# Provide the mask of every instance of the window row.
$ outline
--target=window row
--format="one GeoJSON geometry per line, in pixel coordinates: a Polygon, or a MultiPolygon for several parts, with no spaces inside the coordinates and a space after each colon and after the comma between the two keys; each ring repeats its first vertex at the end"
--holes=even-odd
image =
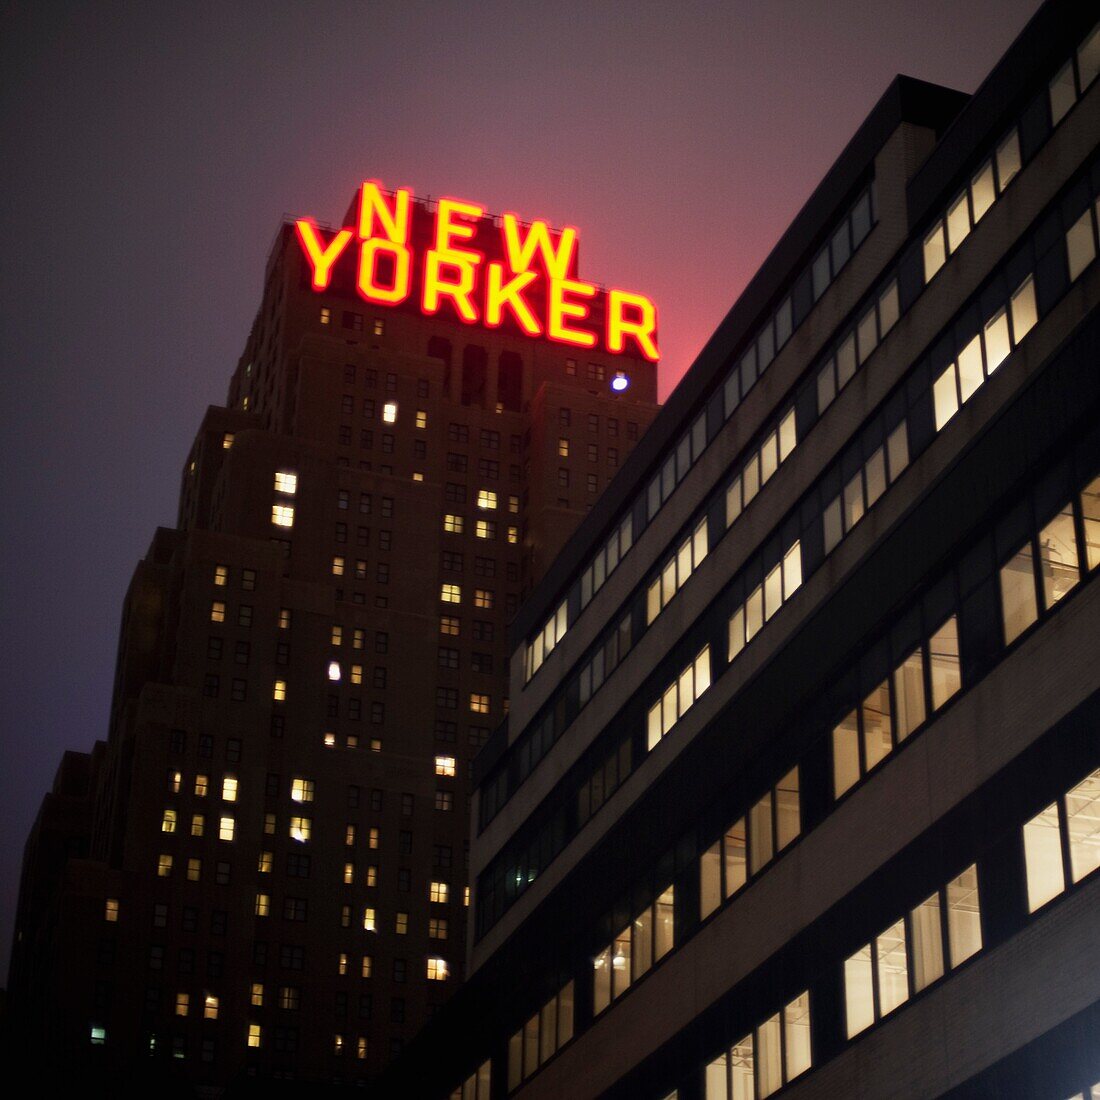
{"type": "Polygon", "coordinates": [[[884,444],[878,447],[861,467],[846,480],[840,492],[826,504],[823,515],[824,549],[827,555],[852,530],[908,465],[909,456],[907,422],[903,419],[889,434],[884,444]]]}
{"type": "Polygon", "coordinates": [[[1048,94],[1052,126],[1057,126],[1091,85],[1100,71],[1100,24],[1091,30],[1077,50],[1055,75],[1049,83],[1048,94]]]}
{"type": "Polygon", "coordinates": [[[704,559],[708,551],[707,520],[705,514],[693,531],[682,543],[661,569],[648,587],[646,597],[646,625],[651,624],[704,559]]]}
{"type": "Polygon", "coordinates": [[[1079,495],[1065,504],[1048,522],[1000,567],[999,580],[1005,643],[1010,644],[1030,627],[1078,584],[1084,574],[1100,566],[1100,477],[1096,477],[1079,495]]]}
{"type": "Polygon", "coordinates": [[[798,277],[794,291],[780,306],[774,315],[752,342],[724,382],[724,413],[727,420],[814,305],[869,233],[875,217],[873,183],[859,196],[846,216],[817,254],[809,268],[798,277]]]}
{"type": "Polygon", "coordinates": [[[563,600],[532,642],[527,645],[525,656],[525,679],[529,680],[565,635],[568,627],[568,601],[563,600]]]}
{"type": "Polygon", "coordinates": [[[944,975],[945,967],[953,969],[982,949],[982,937],[977,868],[972,865],[846,959],[843,972],[845,1004],[846,1035],[850,1039],[893,1011],[944,975]]]}
{"type": "Polygon", "coordinates": [[[802,566],[800,540],[795,540],[781,560],[770,569],[762,582],[753,589],[744,603],[735,609],[728,622],[728,658],[731,662],[802,584],[802,566]]]}
{"type": "Polygon", "coordinates": [[[450,1095],[449,1100],[490,1100],[491,1086],[491,1062],[487,1060],[479,1066],[477,1070],[466,1079],[460,1087],[455,1089],[450,1095]]]}
{"type": "Polygon", "coordinates": [[[1028,904],[1029,912],[1034,912],[1065,891],[1068,883],[1077,884],[1100,867],[1100,769],[1096,769],[1023,826],[1023,837],[1028,904]]]}
{"type": "Polygon", "coordinates": [[[704,1100],[759,1100],[772,1094],[812,1067],[810,1008],[808,990],[790,1001],[782,1010],[763,1022],[706,1066],[704,1100]]]}
{"type": "Polygon", "coordinates": [[[859,705],[842,718],[832,731],[833,795],[839,798],[888,756],[903,741],[961,689],[958,619],[952,614],[929,638],[901,659],[890,674],[870,690],[859,705]]]}
{"type": "MultiPolygon", "coordinates": [[[[241,568],[241,589],[247,591],[252,591],[256,590],[257,570],[249,568],[241,568]]],[[[214,585],[218,587],[225,587],[228,583],[230,566],[222,564],[216,564],[214,568],[214,585]]]]}
{"type": "Polygon", "coordinates": [[[579,675],[579,703],[582,707],[602,685],[604,681],[625,657],[632,647],[632,616],[628,610],[619,621],[617,628],[608,632],[589,661],[582,666],[579,675]]]}
{"type": "Polygon", "coordinates": [[[711,684],[711,664],[710,649],[708,644],[699,653],[668,686],[657,701],[648,709],[646,729],[648,751],[652,751],[711,684]]]}
{"type": "Polygon", "coordinates": [[[796,766],[777,785],[754,804],[746,815],[734,822],[714,844],[703,852],[700,858],[700,918],[704,919],[741,889],[785,848],[799,836],[801,829],[799,770],[796,766]]]}
{"type": "Polygon", "coordinates": [[[957,359],[948,365],[933,383],[933,402],[936,431],[942,429],[995,371],[1037,322],[1038,316],[1033,277],[1029,275],[1012,294],[1009,302],[997,310],[959,351],[957,359]]]}
{"type": "Polygon", "coordinates": [[[794,449],[797,444],[795,414],[793,407],[781,420],[779,424],[765,439],[758,451],[754,452],[726,489],[726,527],[731,526],[794,449]]]}
{"type": "Polygon", "coordinates": [[[1014,126],[997,145],[995,153],[985,160],[973,175],[969,183],[949,204],[945,215],[937,220],[925,236],[923,243],[924,277],[926,283],[930,281],[1003,193],[1022,166],[1018,129],[1014,126]]]}
{"type": "Polygon", "coordinates": [[[572,1039],[574,1031],[574,984],[571,980],[555,996],[551,998],[510,1038],[508,1048],[508,1091],[514,1090],[562,1047],[572,1039]]]}
{"type": "Polygon", "coordinates": [[[674,889],[670,886],[657,896],[654,903],[635,916],[593,960],[593,1015],[598,1015],[671,950],[674,942],[674,889]]]}

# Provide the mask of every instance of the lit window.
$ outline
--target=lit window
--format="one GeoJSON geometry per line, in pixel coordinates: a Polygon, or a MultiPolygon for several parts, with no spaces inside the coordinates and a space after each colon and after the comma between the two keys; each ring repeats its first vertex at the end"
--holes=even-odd
{"type": "Polygon", "coordinates": [[[221,796],[223,801],[234,802],[237,800],[238,786],[238,781],[236,777],[227,775],[223,777],[222,792],[221,796]]]}
{"type": "Polygon", "coordinates": [[[416,413],[415,425],[417,429],[426,429],[428,422],[428,415],[426,411],[422,410],[418,410],[416,413]]]}
{"type": "Polygon", "coordinates": [[[282,680],[275,680],[273,688],[273,701],[285,701],[286,697],[286,681],[282,680]]]}
{"type": "Polygon", "coordinates": [[[461,589],[459,585],[451,583],[444,583],[441,587],[441,601],[443,602],[456,604],[461,602],[461,589]]]}
{"type": "Polygon", "coordinates": [[[119,915],[119,900],[116,898],[107,898],[105,901],[105,908],[104,919],[108,922],[117,922],[119,915]]]}
{"type": "Polygon", "coordinates": [[[493,593],[491,590],[475,589],[474,600],[474,605],[476,608],[491,609],[493,605],[493,593]]]}
{"type": "Polygon", "coordinates": [[[1032,549],[1029,541],[1001,568],[999,572],[1005,642],[1009,644],[1035,622],[1038,616],[1038,609],[1032,549]]]}
{"type": "Polygon", "coordinates": [[[274,491],[288,495],[295,495],[297,486],[297,474],[289,471],[277,471],[274,476],[274,491]]]}
{"type": "Polygon", "coordinates": [[[456,768],[456,761],[455,757],[449,756],[435,756],[435,774],[443,776],[454,776],[456,768]]]}
{"type": "Polygon", "coordinates": [[[340,576],[344,575],[345,569],[345,558],[342,556],[333,556],[331,570],[333,575],[340,576]]]}
{"type": "Polygon", "coordinates": [[[495,510],[497,507],[497,492],[486,489],[481,489],[478,491],[477,504],[478,508],[484,510],[495,510]]]}
{"type": "Polygon", "coordinates": [[[844,967],[846,1034],[850,1039],[907,1001],[911,995],[922,990],[944,975],[945,963],[953,969],[981,949],[982,942],[976,866],[972,865],[846,960],[844,967]]]}
{"type": "Polygon", "coordinates": [[[427,961],[427,979],[441,981],[446,979],[448,975],[448,970],[447,963],[441,958],[433,957],[429,957],[427,961]]]}
{"type": "Polygon", "coordinates": [[[300,842],[305,842],[309,841],[311,834],[311,819],[306,817],[295,816],[290,818],[289,831],[290,839],[300,842]]]}
{"type": "Polygon", "coordinates": [[[262,1044],[262,1029],[260,1025],[256,1024],[248,1024],[247,1045],[251,1048],[260,1048],[262,1044]]]}
{"type": "Polygon", "coordinates": [[[227,432],[223,434],[223,449],[227,450],[232,448],[235,437],[235,433],[227,432]]]}
{"type": "Polygon", "coordinates": [[[278,628],[281,630],[289,629],[290,625],[290,610],[286,608],[282,608],[279,613],[278,628]]]}
{"type": "Polygon", "coordinates": [[[363,930],[372,932],[377,931],[376,912],[373,907],[368,907],[364,909],[363,922],[363,930]]]}
{"type": "Polygon", "coordinates": [[[343,633],[343,628],[339,625],[333,625],[331,629],[330,640],[330,644],[334,647],[338,647],[342,645],[343,633]]]}
{"type": "Polygon", "coordinates": [[[262,1007],[264,1002],[264,984],[256,981],[251,984],[250,1002],[252,1006],[262,1007]]]}
{"type": "Polygon", "coordinates": [[[1078,582],[1080,575],[1072,505],[1068,503],[1039,533],[1039,569],[1042,580],[1043,605],[1048,609],[1064,597],[1078,582]]]}
{"type": "Polygon", "coordinates": [[[356,1057],[361,1060],[367,1058],[368,1046],[368,1040],[366,1037],[360,1036],[357,1040],[356,1057]]]}
{"type": "Polygon", "coordinates": [[[178,770],[169,771],[169,786],[172,793],[179,793],[182,783],[182,773],[178,770]]]}
{"type": "Polygon", "coordinates": [[[337,1032],[334,1036],[334,1044],[333,1051],[335,1055],[340,1055],[343,1053],[344,1045],[344,1040],[342,1035],[337,1032]]]}
{"type": "Polygon", "coordinates": [[[471,693],[470,698],[470,712],[488,714],[490,710],[490,702],[489,695],[484,693],[471,693]]]}
{"type": "Polygon", "coordinates": [[[403,935],[407,934],[408,928],[408,912],[397,912],[395,915],[395,933],[399,935],[403,935]]]}
{"type": "Polygon", "coordinates": [[[363,955],[361,961],[361,977],[365,979],[371,978],[372,974],[372,956],[368,955],[363,955]]]}
{"type": "Polygon", "coordinates": [[[653,904],[635,916],[593,960],[593,1003],[594,1015],[600,1013],[672,949],[674,938],[674,891],[670,885],[653,904]]]}
{"type": "Polygon", "coordinates": [[[562,437],[558,439],[558,457],[569,457],[569,442],[568,438],[562,437]]]}
{"type": "Polygon", "coordinates": [[[271,523],[277,526],[289,528],[293,526],[294,520],[294,507],[291,505],[279,504],[272,504],[271,523]]]}
{"type": "Polygon", "coordinates": [[[397,413],[398,407],[396,402],[386,402],[383,406],[383,413],[382,418],[385,423],[395,423],[397,419],[397,413]]]}
{"type": "Polygon", "coordinates": [[[203,1018],[213,1020],[218,1019],[219,1003],[218,996],[207,993],[204,998],[204,1003],[203,1018]]]}
{"type": "Polygon", "coordinates": [[[347,824],[345,831],[345,846],[354,846],[356,839],[356,828],[355,824],[347,824]]]}
{"type": "Polygon", "coordinates": [[[291,799],[297,802],[309,802],[313,801],[314,795],[314,781],[297,777],[292,779],[291,792],[291,799]]]}
{"type": "Polygon", "coordinates": [[[647,717],[647,747],[651,751],[701,694],[710,686],[711,678],[709,645],[703,648],[693,662],[688,665],[649,709],[647,717]]]}
{"type": "Polygon", "coordinates": [[[187,1016],[189,1012],[189,994],[181,992],[176,994],[175,1005],[175,1015],[183,1017],[187,1016]]]}
{"type": "Polygon", "coordinates": [[[443,528],[446,533],[462,534],[463,530],[463,518],[461,515],[449,514],[445,514],[443,518],[443,528]]]}
{"type": "Polygon", "coordinates": [[[225,618],[226,606],[224,602],[220,601],[212,601],[210,617],[212,622],[224,622],[225,618]]]}
{"type": "Polygon", "coordinates": [[[208,776],[199,774],[195,776],[194,793],[196,797],[205,797],[207,793],[208,783],[208,776]]]}
{"type": "Polygon", "coordinates": [[[508,526],[506,530],[507,542],[514,545],[518,543],[518,535],[519,537],[518,527],[514,526],[508,526]]]}
{"type": "Polygon", "coordinates": [[[176,831],[177,819],[176,809],[166,808],[163,813],[161,831],[165,833],[173,833],[176,831]]]}
{"type": "MultiPolygon", "coordinates": [[[[327,325],[331,323],[331,309],[328,307],[321,307],[319,320],[322,325],[327,325]]],[[[258,1044],[250,1044],[251,1045],[260,1045],[258,1044]]]]}
{"type": "Polygon", "coordinates": [[[273,869],[273,853],[269,851],[263,851],[259,854],[258,861],[258,865],[257,869],[259,873],[271,873],[273,869]]]}
{"type": "Polygon", "coordinates": [[[495,534],[496,526],[495,522],[490,520],[478,519],[476,523],[475,533],[477,538],[484,539],[495,539],[495,534]]]}
{"type": "Polygon", "coordinates": [[[340,681],[341,677],[341,668],[339,662],[335,661],[330,661],[328,665],[328,679],[331,681],[340,681]]]}
{"type": "Polygon", "coordinates": [[[168,877],[171,873],[173,858],[170,854],[159,854],[158,859],[157,872],[159,877],[168,877]]]}
{"type": "Polygon", "coordinates": [[[228,578],[228,567],[224,565],[215,565],[214,585],[219,586],[226,586],[228,578]]]}
{"type": "Polygon", "coordinates": [[[235,818],[228,816],[221,816],[219,823],[219,839],[223,841],[233,841],[235,832],[235,818]]]}
{"type": "Polygon", "coordinates": [[[201,859],[194,857],[188,859],[186,875],[188,881],[197,882],[201,880],[201,859]]]}
{"type": "Polygon", "coordinates": [[[449,888],[447,883],[443,882],[432,881],[430,885],[430,901],[434,903],[446,903],[448,899],[449,888]]]}
{"type": "Polygon", "coordinates": [[[363,673],[363,666],[359,664],[354,664],[350,666],[349,676],[350,682],[354,685],[359,685],[362,683],[363,673]]]}
{"type": "Polygon", "coordinates": [[[368,847],[373,850],[377,850],[380,845],[380,830],[376,827],[370,827],[368,834],[368,847]]]}

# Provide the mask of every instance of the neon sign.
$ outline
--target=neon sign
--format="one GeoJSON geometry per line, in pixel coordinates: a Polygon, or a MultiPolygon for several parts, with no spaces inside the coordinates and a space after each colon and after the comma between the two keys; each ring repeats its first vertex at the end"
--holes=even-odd
{"type": "Polygon", "coordinates": [[[654,362],[658,361],[656,306],[646,295],[619,289],[604,290],[576,277],[577,231],[570,226],[556,233],[541,219],[528,224],[508,212],[497,222],[476,204],[453,199],[439,199],[434,214],[405,187],[387,194],[376,181],[367,181],[359,189],[357,225],[328,234],[311,219],[299,219],[294,223],[315,291],[322,292],[344,277],[364,300],[378,305],[397,306],[412,302],[426,315],[445,314],[467,324],[498,328],[506,325],[528,336],[547,339],[577,348],[598,349],[614,354],[638,354],[654,362]]]}

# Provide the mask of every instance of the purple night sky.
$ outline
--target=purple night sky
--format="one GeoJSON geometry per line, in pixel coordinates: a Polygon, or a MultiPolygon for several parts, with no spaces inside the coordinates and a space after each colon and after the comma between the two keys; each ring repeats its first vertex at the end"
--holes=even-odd
{"type": "Polygon", "coordinates": [[[6,671],[0,714],[0,975],[6,972],[23,843],[65,748],[85,750],[106,733],[121,603],[130,575],[158,526],[174,523],[180,469],[204,408],[221,402],[260,296],[265,259],[284,211],[336,222],[363,177],[580,227],[582,277],[649,293],[661,310],[662,396],[668,392],[894,75],[899,72],[972,91],[1038,6],[1038,0],[807,2],[755,0],[613,3],[391,2],[81,3],[0,0],[0,135],[4,256],[0,269],[3,471],[10,494],[3,509],[1,653],[6,671]]]}

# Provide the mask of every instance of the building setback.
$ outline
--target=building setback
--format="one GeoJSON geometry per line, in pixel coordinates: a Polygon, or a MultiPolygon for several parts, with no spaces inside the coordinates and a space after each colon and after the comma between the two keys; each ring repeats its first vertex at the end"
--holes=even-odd
{"type": "Polygon", "coordinates": [[[612,1100],[751,1100],[765,1096],[1100,1098],[1100,588],[1100,262],[1100,30],[1086,5],[1047,2],[972,97],[899,76],[879,101],[717,330],[625,466],[523,606],[512,628],[510,718],[475,761],[468,982],[384,1075],[381,1095],[482,1100],[603,1097],[612,1100]],[[598,592],[590,582],[621,522],[630,522],[633,545],[598,592]],[[543,625],[563,615],[551,653],[543,625]]]}
{"type": "MultiPolygon", "coordinates": [[[[656,412],[656,366],[649,360],[530,338],[506,324],[492,329],[462,324],[453,313],[371,305],[356,294],[353,258],[318,293],[292,223],[280,229],[267,266],[263,299],[224,406],[208,409],[183,469],[177,528],[157,530],[124,604],[109,736],[89,755],[68,752],[28,842],[12,960],[11,1007],[24,1048],[91,1081],[175,1077],[213,1094],[248,1077],[359,1084],[371,1078],[448,997],[464,976],[470,761],[508,711],[506,627],[521,601],[636,443],[656,412]]],[[[422,230],[436,208],[417,201],[413,215],[422,230]]],[[[478,231],[491,236],[500,223],[484,217],[478,231]]]]}

